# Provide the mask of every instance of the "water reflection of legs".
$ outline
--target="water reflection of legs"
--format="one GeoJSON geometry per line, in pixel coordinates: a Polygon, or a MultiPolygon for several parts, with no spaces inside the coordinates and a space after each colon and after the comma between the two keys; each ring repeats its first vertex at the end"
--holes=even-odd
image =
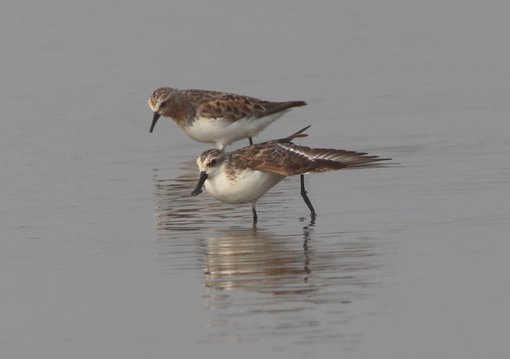
{"type": "Polygon", "coordinates": [[[253,227],[256,228],[256,226],[258,218],[255,206],[255,203],[253,203],[251,204],[253,219],[253,227]]]}
{"type": "MultiPolygon", "coordinates": [[[[308,243],[311,239],[311,233],[312,233],[315,222],[315,218],[313,216],[309,224],[303,227],[303,248],[305,257],[305,261],[304,268],[305,272],[309,274],[310,272],[309,268],[310,260],[309,254],[308,251],[308,243]]],[[[308,279],[308,277],[305,277],[304,279],[305,283],[308,279]]]]}

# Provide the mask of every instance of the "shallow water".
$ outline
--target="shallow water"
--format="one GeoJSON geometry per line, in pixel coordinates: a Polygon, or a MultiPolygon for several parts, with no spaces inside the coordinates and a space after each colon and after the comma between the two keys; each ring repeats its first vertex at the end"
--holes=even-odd
{"type": "Polygon", "coordinates": [[[4,48],[1,69],[0,174],[0,356],[8,358],[166,358],[170,357],[389,358],[505,358],[508,354],[510,246],[510,176],[508,36],[510,4],[496,2],[420,1],[316,3],[285,0],[270,3],[219,1],[212,5],[191,1],[148,1],[138,4],[92,2],[73,4],[52,0],[44,2],[8,2],[0,15],[0,34],[4,48]],[[307,189],[319,216],[313,223],[299,194],[299,177],[285,179],[258,202],[259,225],[252,228],[250,206],[226,206],[207,195],[189,196],[198,176],[194,160],[208,146],[189,140],[170,121],[160,120],[153,134],[148,133],[152,116],[146,102],[152,90],[163,85],[231,91],[273,100],[307,100],[308,106],[288,112],[255,140],[259,141],[286,136],[311,123],[309,137],[298,141],[305,145],[363,151],[394,159],[401,167],[340,172],[306,176],[307,189]]]}

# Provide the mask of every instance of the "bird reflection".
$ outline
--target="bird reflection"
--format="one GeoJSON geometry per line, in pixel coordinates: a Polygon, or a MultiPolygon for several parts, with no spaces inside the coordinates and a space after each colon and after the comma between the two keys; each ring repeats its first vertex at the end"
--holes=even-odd
{"type": "Polygon", "coordinates": [[[271,291],[275,294],[301,294],[317,290],[306,286],[301,288],[300,283],[306,282],[309,274],[310,258],[308,245],[304,245],[310,238],[305,239],[302,247],[298,245],[299,236],[293,240],[264,231],[258,230],[235,230],[221,233],[208,239],[204,257],[205,275],[205,286],[217,290],[229,290],[240,289],[250,291],[271,291]]]}
{"type": "MultiPolygon", "coordinates": [[[[196,251],[196,240],[200,240],[201,256],[200,261],[205,271],[204,286],[214,291],[229,291],[236,290],[268,292],[278,295],[317,292],[323,285],[324,273],[338,274],[330,284],[337,284],[351,285],[356,283],[366,285],[362,277],[355,275],[366,268],[370,268],[371,246],[363,241],[343,241],[341,233],[327,233],[328,241],[317,246],[314,237],[315,223],[313,219],[307,224],[305,218],[301,218],[301,226],[286,226],[293,229],[282,233],[278,220],[282,219],[275,214],[272,221],[266,221],[269,229],[274,221],[279,231],[253,228],[250,224],[248,211],[236,211],[236,207],[230,207],[207,196],[202,197],[199,201],[189,195],[197,179],[196,165],[192,161],[182,164],[180,175],[173,179],[162,179],[156,174],[154,178],[155,209],[157,219],[156,223],[165,256],[171,256],[173,246],[179,246],[181,254],[184,247],[196,251]],[[320,284],[316,285],[313,279],[314,274],[321,274],[320,284]]],[[[283,202],[294,189],[291,183],[272,196],[273,200],[283,202]]],[[[174,263],[182,263],[178,258],[173,258],[174,263]]],[[[323,235],[317,239],[324,241],[323,235]]]]}
{"type": "Polygon", "coordinates": [[[189,195],[197,181],[197,172],[193,161],[181,165],[181,175],[165,180],[158,170],[153,177],[155,209],[162,267],[166,272],[203,270],[204,310],[212,310],[208,339],[224,341],[232,339],[247,340],[274,335],[297,335],[303,343],[328,340],[351,343],[359,338],[348,325],[358,316],[357,307],[349,305],[366,297],[376,282],[373,270],[378,267],[379,242],[356,233],[326,232],[314,223],[302,218],[300,223],[295,222],[295,213],[287,198],[295,195],[295,182],[283,182],[268,200],[279,205],[266,207],[264,228],[251,228],[251,213],[244,208],[228,206],[208,196],[197,199],[189,195]]]}
{"type": "MultiPolygon", "coordinates": [[[[153,178],[155,199],[156,223],[161,239],[170,238],[177,240],[183,238],[183,233],[187,237],[202,237],[206,232],[213,233],[205,238],[203,262],[205,274],[205,287],[220,290],[242,289],[247,290],[266,290],[281,283],[306,283],[310,270],[310,251],[308,243],[312,238],[314,224],[313,220],[302,227],[302,231],[289,235],[275,234],[267,230],[251,227],[251,220],[246,220],[250,213],[244,210],[238,212],[233,208],[206,196],[199,200],[189,195],[197,179],[196,165],[192,162],[187,162],[181,165],[181,174],[175,179],[161,179],[157,173],[153,178]],[[264,288],[259,285],[262,277],[264,288]],[[228,221],[228,230],[223,228],[228,221]],[[221,220],[225,215],[230,218],[221,220]],[[237,227],[231,223],[240,223],[237,227]]],[[[281,287],[274,291],[281,294],[288,290],[295,293],[315,291],[315,288],[301,288],[285,289],[281,287]]],[[[285,185],[282,192],[277,192],[271,197],[275,201],[284,201],[287,194],[285,185]]],[[[169,248],[165,247],[165,254],[169,248]]]]}

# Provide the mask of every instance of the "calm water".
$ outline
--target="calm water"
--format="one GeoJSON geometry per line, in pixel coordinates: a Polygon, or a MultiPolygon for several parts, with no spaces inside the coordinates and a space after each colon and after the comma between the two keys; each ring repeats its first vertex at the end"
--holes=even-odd
{"type": "Polygon", "coordinates": [[[75,3],[53,0],[5,3],[0,18],[2,44],[0,114],[0,181],[0,357],[5,358],[340,358],[507,358],[509,353],[510,231],[510,81],[509,4],[495,1],[357,1],[316,3],[300,1],[247,2],[146,1],[137,5],[120,1],[75,3]],[[330,173],[307,177],[307,189],[319,216],[313,223],[299,194],[299,178],[289,178],[280,183],[258,204],[259,226],[252,229],[250,206],[225,206],[206,194],[190,198],[197,176],[195,157],[209,146],[191,141],[164,119],[149,136],[151,113],[146,102],[152,90],[162,85],[230,91],[275,100],[306,100],[310,105],[290,112],[261,134],[258,141],[285,136],[311,123],[310,137],[298,141],[306,145],[359,150],[395,159],[403,167],[330,173]]]}

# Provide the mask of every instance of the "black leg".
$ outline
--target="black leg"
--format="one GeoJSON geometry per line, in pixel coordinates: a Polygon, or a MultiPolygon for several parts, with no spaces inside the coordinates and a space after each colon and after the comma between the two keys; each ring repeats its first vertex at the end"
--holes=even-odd
{"type": "Polygon", "coordinates": [[[256,225],[258,218],[257,213],[255,207],[255,203],[252,203],[252,207],[253,221],[253,225],[256,225]]]}
{"type": "Polygon", "coordinates": [[[314,208],[309,199],[307,195],[307,192],[304,185],[304,175],[302,174],[300,175],[301,189],[301,195],[303,198],[303,199],[311,212],[311,215],[314,220],[316,216],[316,214],[314,208]]]}
{"type": "Polygon", "coordinates": [[[253,145],[252,137],[247,138],[249,139],[249,144],[252,145],[253,145]]]}

